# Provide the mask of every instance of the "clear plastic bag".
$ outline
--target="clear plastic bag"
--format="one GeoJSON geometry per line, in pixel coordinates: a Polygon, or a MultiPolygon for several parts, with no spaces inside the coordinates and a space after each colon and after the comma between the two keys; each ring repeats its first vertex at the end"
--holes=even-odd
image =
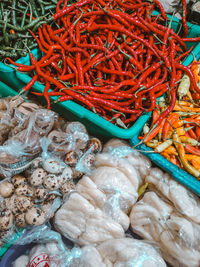
{"type": "Polygon", "coordinates": [[[23,98],[18,97],[20,99],[14,97],[1,100],[3,110],[2,113],[3,114],[0,121],[0,128],[2,131],[2,140],[0,148],[0,174],[3,178],[17,174],[23,171],[29,167],[29,163],[41,152],[40,141],[40,137],[47,135],[52,128],[57,119],[57,115],[52,111],[47,110],[43,109],[39,109],[37,105],[24,102],[23,98]],[[8,121],[9,124],[4,122],[8,121]]]}
{"type": "Polygon", "coordinates": [[[17,240],[16,244],[20,245],[24,245],[34,243],[41,244],[35,246],[29,251],[24,255],[21,256],[13,263],[13,267],[32,266],[36,266],[40,264],[46,265],[52,267],[61,266],[65,266],[67,255],[70,252],[64,244],[59,233],[52,231],[48,226],[44,225],[39,227],[36,227],[17,240]]]}
{"type": "MultiPolygon", "coordinates": [[[[124,233],[129,227],[129,214],[138,197],[138,191],[141,180],[140,175],[126,156],[134,151],[127,145],[122,146],[120,141],[116,139],[115,143],[117,142],[120,146],[114,147],[108,146],[106,150],[96,155],[95,166],[87,176],[83,176],[76,185],[76,189],[77,193],[70,195],[65,201],[63,205],[56,214],[54,222],[55,228],[66,237],[71,239],[79,244],[98,244],[105,240],[119,237],[123,237],[124,233]],[[99,232],[104,233],[100,235],[99,232]]],[[[77,164],[76,168],[80,171],[85,171],[78,167],[82,165],[77,164]]]]}
{"type": "Polygon", "coordinates": [[[135,233],[145,239],[149,240],[153,240],[158,242],[160,249],[165,260],[171,264],[175,267],[199,267],[200,259],[200,250],[199,246],[200,240],[200,228],[199,224],[197,224],[183,217],[175,208],[170,202],[163,198],[161,198],[154,192],[147,192],[141,200],[135,204],[132,210],[130,215],[131,227],[135,233]]]}
{"type": "Polygon", "coordinates": [[[156,191],[161,195],[171,202],[178,212],[179,212],[184,216],[193,221],[199,224],[200,222],[200,199],[195,195],[183,186],[177,182],[168,174],[157,168],[152,168],[149,174],[146,178],[145,180],[148,184],[149,189],[153,191],[156,191]]]}
{"type": "Polygon", "coordinates": [[[140,177],[139,176],[139,181],[140,185],[142,184],[145,178],[149,173],[152,165],[150,160],[145,156],[138,152],[137,149],[132,148],[126,141],[118,139],[110,139],[105,145],[102,151],[110,154],[110,153],[116,158],[124,158],[129,161],[130,164],[137,170],[140,177]]]}
{"type": "Polygon", "coordinates": [[[167,267],[158,250],[150,244],[142,241],[131,238],[114,239],[104,242],[96,247],[89,245],[81,247],[76,247],[66,246],[63,242],[59,234],[51,230],[47,226],[43,226],[33,230],[19,240],[16,244],[23,245],[35,242],[38,244],[25,254],[16,259],[13,265],[13,267],[37,266],[37,264],[47,264],[51,267],[59,266],[60,267],[98,267],[119,266],[128,267],[132,266],[149,267],[167,267]]]}

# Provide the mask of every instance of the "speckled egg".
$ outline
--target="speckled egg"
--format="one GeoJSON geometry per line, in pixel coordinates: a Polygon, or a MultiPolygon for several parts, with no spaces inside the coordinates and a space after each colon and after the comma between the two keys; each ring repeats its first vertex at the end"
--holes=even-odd
{"type": "Polygon", "coordinates": [[[17,196],[29,195],[28,194],[30,193],[30,189],[29,185],[25,184],[21,184],[23,185],[19,185],[16,189],[15,192],[17,196]]]}
{"type": "Polygon", "coordinates": [[[83,169],[85,168],[87,169],[91,169],[95,161],[95,155],[91,153],[86,155],[85,156],[82,161],[83,169]]]}
{"type": "Polygon", "coordinates": [[[20,196],[18,196],[16,202],[17,200],[17,205],[16,203],[18,211],[23,212],[27,211],[29,209],[33,206],[33,203],[30,197],[20,196]]]}
{"type": "Polygon", "coordinates": [[[49,211],[51,208],[52,203],[45,203],[47,202],[43,203],[43,205],[41,207],[42,210],[45,214],[46,216],[49,212],[49,211]]]}
{"type": "Polygon", "coordinates": [[[92,138],[88,141],[87,148],[88,149],[92,150],[91,151],[91,152],[96,153],[101,152],[102,148],[102,144],[100,140],[97,138],[92,138]]]}
{"type": "Polygon", "coordinates": [[[53,174],[50,174],[46,176],[43,182],[44,187],[47,189],[54,190],[59,188],[60,186],[58,179],[58,177],[57,176],[53,174]]]}
{"type": "Polygon", "coordinates": [[[46,189],[44,188],[37,188],[35,191],[34,196],[36,200],[42,200],[46,198],[47,197],[47,193],[48,193],[46,189]]]}
{"type": "Polygon", "coordinates": [[[78,162],[79,158],[78,154],[74,151],[72,151],[68,152],[65,156],[65,159],[64,160],[65,164],[69,165],[71,167],[75,167],[78,162]]]}
{"type": "Polygon", "coordinates": [[[11,181],[13,184],[16,189],[18,186],[23,184],[26,183],[27,179],[23,176],[19,175],[16,175],[12,177],[11,181]]]}
{"type": "Polygon", "coordinates": [[[77,170],[74,168],[72,169],[73,173],[73,179],[79,179],[83,176],[83,172],[81,172],[77,170]]]}
{"type": "Polygon", "coordinates": [[[64,195],[65,195],[70,193],[76,189],[76,187],[75,183],[71,181],[68,181],[60,187],[60,192],[64,195]]]}
{"type": "Polygon", "coordinates": [[[42,158],[37,158],[32,162],[32,166],[31,167],[35,169],[40,168],[42,167],[43,163],[43,162],[42,158]]]}
{"type": "Polygon", "coordinates": [[[52,209],[52,203],[44,203],[41,207],[42,211],[44,212],[46,217],[48,217],[49,220],[51,218],[54,217],[54,211],[52,209]]]}
{"type": "Polygon", "coordinates": [[[64,168],[60,163],[58,160],[52,158],[48,158],[50,159],[45,160],[43,164],[43,168],[48,172],[54,174],[58,174],[62,172],[64,168]]]}
{"type": "Polygon", "coordinates": [[[72,179],[72,177],[73,173],[71,168],[70,167],[66,167],[63,171],[63,172],[60,177],[60,183],[62,184],[67,181],[72,179]]]}
{"type": "Polygon", "coordinates": [[[34,186],[37,186],[42,185],[44,179],[47,175],[47,172],[42,168],[37,168],[32,174],[30,180],[30,184],[34,186]]]}
{"type": "Polygon", "coordinates": [[[16,227],[21,228],[23,228],[27,226],[27,224],[25,220],[25,213],[19,213],[15,215],[15,223],[16,227]]]}
{"type": "Polygon", "coordinates": [[[44,202],[44,204],[52,204],[53,202],[58,196],[57,194],[52,193],[48,195],[44,202]]]}
{"type": "Polygon", "coordinates": [[[14,216],[10,210],[7,209],[0,212],[0,230],[3,231],[10,229],[12,227],[14,219],[14,216]]]}
{"type": "Polygon", "coordinates": [[[8,198],[4,200],[5,205],[8,209],[12,211],[13,214],[16,214],[18,212],[17,205],[17,197],[18,196],[15,195],[11,196],[11,198],[8,198]]]}
{"type": "Polygon", "coordinates": [[[32,225],[40,225],[44,223],[45,221],[45,214],[41,209],[33,207],[34,208],[29,209],[25,214],[25,220],[27,224],[32,225]]]}
{"type": "Polygon", "coordinates": [[[0,184],[0,195],[5,198],[10,197],[14,192],[14,185],[11,183],[7,181],[3,182],[0,184]]]}

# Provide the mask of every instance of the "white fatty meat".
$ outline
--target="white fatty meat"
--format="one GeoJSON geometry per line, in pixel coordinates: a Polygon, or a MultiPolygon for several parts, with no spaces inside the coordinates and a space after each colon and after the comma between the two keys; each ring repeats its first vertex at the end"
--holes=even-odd
{"type": "Polygon", "coordinates": [[[199,246],[200,242],[200,226],[197,224],[181,216],[171,204],[163,199],[160,198],[156,193],[152,192],[147,192],[144,196],[139,202],[135,204],[132,210],[130,215],[131,227],[133,231],[145,239],[155,241],[159,243],[160,249],[165,260],[167,261],[175,267],[199,267],[200,261],[200,250],[199,246]]]}
{"type": "MultiPolygon", "coordinates": [[[[121,192],[114,190],[114,188],[102,188],[97,185],[99,184],[95,184],[89,177],[85,176],[83,176],[83,178],[78,182],[76,190],[86,199],[94,206],[98,207],[100,209],[107,215],[112,218],[112,219],[118,223],[126,230],[128,229],[130,223],[129,216],[124,212],[125,208],[125,205],[122,198],[123,196],[121,192]]],[[[128,201],[126,198],[126,203],[128,203],[128,201]]]]}
{"type": "MultiPolygon", "coordinates": [[[[124,215],[129,214],[131,208],[136,202],[138,196],[137,192],[135,188],[127,177],[124,173],[113,167],[102,166],[94,170],[91,175],[91,178],[100,190],[106,194],[107,199],[103,207],[104,212],[112,217],[116,221],[121,221],[120,217],[123,216],[121,213],[124,213],[124,215]]],[[[129,220],[127,215],[127,223],[122,223],[124,230],[127,230],[129,226],[129,220]]]]}
{"type": "Polygon", "coordinates": [[[106,240],[116,238],[122,238],[124,235],[124,231],[120,224],[116,222],[108,216],[105,215],[102,210],[97,207],[98,206],[93,205],[86,199],[78,193],[72,193],[63,205],[57,212],[54,219],[54,225],[57,231],[58,231],[66,237],[81,245],[98,244],[106,240]]]}
{"type": "Polygon", "coordinates": [[[80,250],[80,257],[75,257],[74,249],[71,250],[71,257],[73,257],[73,258],[68,266],[69,267],[107,267],[105,263],[102,260],[102,258],[99,252],[94,246],[88,245],[83,247],[80,250]]]}
{"type": "Polygon", "coordinates": [[[131,165],[127,159],[123,158],[119,158],[108,153],[101,153],[96,156],[96,160],[95,163],[96,168],[103,167],[112,167],[122,172],[127,178],[135,189],[136,190],[138,189],[140,182],[140,177],[137,171],[134,166],[131,165]]]}
{"type": "Polygon", "coordinates": [[[144,267],[166,267],[166,265],[160,254],[156,250],[153,246],[149,244],[142,241],[131,238],[122,238],[124,239],[109,240],[103,243],[97,247],[97,249],[102,257],[103,263],[105,261],[106,267],[129,267],[133,266],[144,267]]]}
{"type": "Polygon", "coordinates": [[[150,169],[152,165],[150,160],[146,157],[140,153],[136,150],[131,147],[128,143],[122,140],[116,139],[112,139],[106,143],[104,147],[103,152],[112,152],[114,148],[115,149],[121,149],[123,153],[124,151],[125,146],[127,149],[127,153],[125,154],[124,152],[124,158],[128,160],[131,165],[138,171],[139,175],[139,183],[141,186],[142,181],[149,173],[150,169]]]}
{"type": "Polygon", "coordinates": [[[197,223],[200,223],[200,199],[180,184],[173,179],[172,179],[170,175],[164,172],[158,168],[152,168],[149,174],[146,178],[146,182],[148,182],[149,186],[148,186],[152,191],[156,190],[169,200],[174,206],[177,210],[179,212],[189,219],[197,223]]]}

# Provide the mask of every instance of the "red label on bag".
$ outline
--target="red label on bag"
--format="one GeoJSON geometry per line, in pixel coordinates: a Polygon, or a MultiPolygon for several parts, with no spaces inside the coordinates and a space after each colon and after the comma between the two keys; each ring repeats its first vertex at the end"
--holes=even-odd
{"type": "MultiPolygon", "coordinates": [[[[27,266],[28,267],[50,267],[50,263],[54,262],[51,260],[50,259],[48,254],[42,253],[44,254],[41,254],[35,257],[27,266]]],[[[53,263],[55,264],[55,262],[53,263]]],[[[53,265],[55,266],[57,265],[53,265]]]]}

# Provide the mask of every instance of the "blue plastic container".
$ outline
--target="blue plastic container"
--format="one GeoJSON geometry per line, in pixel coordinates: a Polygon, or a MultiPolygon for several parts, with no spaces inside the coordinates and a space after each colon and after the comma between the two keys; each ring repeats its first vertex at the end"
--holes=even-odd
{"type": "MultiPolygon", "coordinates": [[[[7,251],[3,257],[0,262],[0,266],[3,267],[10,267],[14,266],[12,264],[17,258],[26,253],[26,251],[32,248],[35,244],[31,244],[29,245],[24,246],[18,245],[14,245],[7,251]]],[[[22,267],[24,267],[23,265],[22,267]]]]}
{"type": "MultiPolygon", "coordinates": [[[[158,166],[173,176],[175,180],[182,184],[189,189],[199,196],[200,196],[200,181],[198,180],[194,177],[170,162],[165,158],[159,154],[155,153],[150,153],[148,152],[153,150],[143,144],[136,147],[140,150],[158,166]]],[[[193,51],[195,55],[197,60],[199,60],[200,58],[200,42],[193,51]]],[[[139,133],[137,135],[131,138],[131,143],[134,147],[136,145],[140,142],[138,138],[139,133]]],[[[184,63],[184,65],[189,65],[193,60],[193,56],[191,53],[187,58],[184,63]]],[[[145,123],[144,121],[139,127],[138,132],[141,132],[145,123]]]]}

